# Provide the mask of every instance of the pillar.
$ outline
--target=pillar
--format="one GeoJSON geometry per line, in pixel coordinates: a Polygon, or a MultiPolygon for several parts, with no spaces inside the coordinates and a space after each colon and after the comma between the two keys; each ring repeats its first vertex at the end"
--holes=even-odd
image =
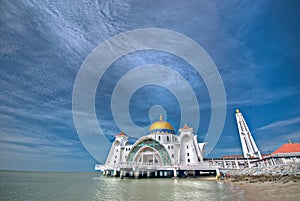
{"type": "Polygon", "coordinates": [[[137,180],[139,177],[139,171],[135,171],[134,174],[134,176],[137,180]]]}
{"type": "Polygon", "coordinates": [[[120,171],[120,177],[122,180],[124,176],[124,172],[122,171],[120,171]]]}
{"type": "Polygon", "coordinates": [[[173,172],[174,176],[174,178],[177,178],[177,170],[174,168],[173,172]]]}
{"type": "Polygon", "coordinates": [[[272,157],[271,159],[270,157],[271,165],[276,165],[275,161],[272,157]]]}
{"type": "Polygon", "coordinates": [[[147,178],[151,177],[150,176],[150,171],[147,171],[147,178]]]}
{"type": "Polygon", "coordinates": [[[113,176],[115,177],[117,174],[117,170],[115,168],[114,171],[113,176]]]}
{"type": "Polygon", "coordinates": [[[224,168],[227,168],[227,165],[224,158],[223,160],[224,168]]]}
{"type": "Polygon", "coordinates": [[[217,167],[216,172],[216,180],[219,180],[221,175],[220,172],[220,171],[217,167]]]}
{"type": "Polygon", "coordinates": [[[287,163],[285,158],[282,158],[283,163],[286,164],[287,164],[287,163]]]}
{"type": "Polygon", "coordinates": [[[239,166],[237,159],[235,158],[236,169],[240,169],[239,166]]]}
{"type": "Polygon", "coordinates": [[[247,159],[248,167],[251,168],[250,162],[248,158],[247,159]]]}

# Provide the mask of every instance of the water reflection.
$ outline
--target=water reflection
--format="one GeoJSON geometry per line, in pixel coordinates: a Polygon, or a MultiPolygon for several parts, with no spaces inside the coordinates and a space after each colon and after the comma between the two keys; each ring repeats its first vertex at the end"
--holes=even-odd
{"type": "Polygon", "coordinates": [[[92,181],[94,181],[95,200],[114,200],[121,201],[125,200],[136,201],[172,200],[244,200],[242,191],[229,184],[212,181],[201,181],[197,179],[123,179],[107,177],[98,177],[92,181]]]}

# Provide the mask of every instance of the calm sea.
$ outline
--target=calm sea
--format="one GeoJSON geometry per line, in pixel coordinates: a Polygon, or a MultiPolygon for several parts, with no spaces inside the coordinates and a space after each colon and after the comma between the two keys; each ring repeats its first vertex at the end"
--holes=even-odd
{"type": "Polygon", "coordinates": [[[245,200],[243,196],[243,192],[234,186],[229,184],[212,181],[201,181],[198,179],[180,179],[176,180],[172,179],[123,179],[100,176],[100,173],[66,173],[32,172],[0,171],[0,200],[7,201],[25,200],[36,201],[65,201],[104,200],[120,201],[125,200],[132,201],[179,200],[245,200]]]}

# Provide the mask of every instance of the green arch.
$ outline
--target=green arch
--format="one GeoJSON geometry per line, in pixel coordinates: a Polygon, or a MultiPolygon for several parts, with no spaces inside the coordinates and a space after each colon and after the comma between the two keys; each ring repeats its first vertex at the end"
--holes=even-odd
{"type": "Polygon", "coordinates": [[[127,162],[132,162],[133,159],[136,154],[139,150],[145,146],[151,147],[152,148],[156,150],[158,150],[157,151],[161,157],[163,162],[165,165],[170,164],[171,164],[171,160],[169,155],[165,147],[155,140],[148,138],[149,139],[145,139],[140,142],[135,146],[134,147],[129,153],[129,154],[127,158],[127,162]]]}

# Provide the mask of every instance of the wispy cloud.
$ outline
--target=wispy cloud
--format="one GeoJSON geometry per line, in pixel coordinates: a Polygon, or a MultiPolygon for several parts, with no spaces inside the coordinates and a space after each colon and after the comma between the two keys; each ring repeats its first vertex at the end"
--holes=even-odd
{"type": "Polygon", "coordinates": [[[278,121],[272,123],[258,128],[253,131],[256,132],[263,132],[267,131],[269,132],[273,132],[277,130],[279,130],[290,127],[291,126],[297,124],[299,125],[300,123],[300,117],[294,117],[296,118],[289,119],[278,121]]]}

